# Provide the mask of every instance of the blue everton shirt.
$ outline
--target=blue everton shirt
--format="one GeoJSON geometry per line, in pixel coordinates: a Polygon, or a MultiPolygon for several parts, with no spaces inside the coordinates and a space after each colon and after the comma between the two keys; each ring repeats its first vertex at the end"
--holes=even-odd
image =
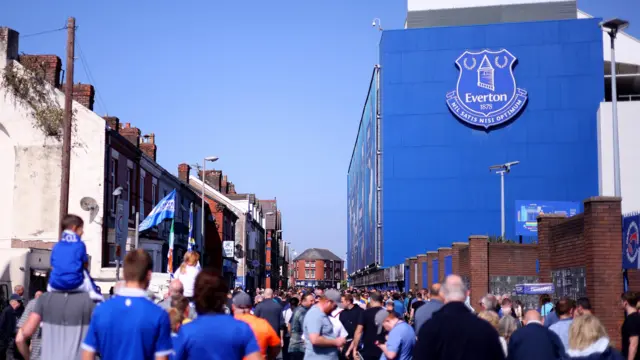
{"type": "Polygon", "coordinates": [[[50,258],[52,269],[50,276],[49,283],[54,289],[59,290],[68,291],[76,289],[82,285],[84,280],[84,263],[88,261],[88,257],[85,244],[78,235],[66,229],[62,234],[60,241],[54,245],[50,258]]]}
{"type": "Polygon", "coordinates": [[[141,289],[123,288],[118,291],[117,296],[110,299],[95,308],[86,337],[82,345],[82,349],[100,354],[102,360],[153,360],[158,356],[169,356],[173,351],[170,321],[167,312],[149,300],[145,291],[141,289]]]}
{"type": "Polygon", "coordinates": [[[254,334],[249,325],[228,315],[221,314],[200,315],[193,321],[181,327],[178,335],[179,339],[176,343],[175,360],[241,360],[246,356],[260,351],[254,334]]]}

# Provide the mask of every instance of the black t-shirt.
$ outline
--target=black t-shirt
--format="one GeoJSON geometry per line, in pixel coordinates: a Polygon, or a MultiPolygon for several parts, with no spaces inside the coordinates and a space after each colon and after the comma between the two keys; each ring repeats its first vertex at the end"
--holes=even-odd
{"type": "Polygon", "coordinates": [[[377,313],[384,309],[381,307],[374,307],[362,311],[358,324],[363,326],[363,333],[360,342],[362,346],[361,355],[366,358],[378,358],[381,356],[382,352],[376,344],[376,341],[383,343],[385,342],[385,332],[381,325],[382,324],[376,324],[375,318],[377,313]]]}
{"type": "Polygon", "coordinates": [[[425,302],[421,300],[416,300],[411,304],[411,308],[414,310],[414,314],[422,305],[424,305],[425,302]]]}
{"type": "Polygon", "coordinates": [[[349,309],[345,308],[339,315],[339,319],[345,328],[348,333],[347,339],[353,339],[355,331],[360,319],[361,314],[365,311],[359,306],[354,304],[353,308],[349,309]]]}
{"type": "MultiPolygon", "coordinates": [[[[635,336],[640,336],[640,313],[636,312],[627,316],[623,323],[621,332],[622,338],[622,352],[625,359],[627,359],[630,342],[630,337],[635,336]]],[[[636,353],[635,360],[640,360],[640,352],[636,353]]]]}

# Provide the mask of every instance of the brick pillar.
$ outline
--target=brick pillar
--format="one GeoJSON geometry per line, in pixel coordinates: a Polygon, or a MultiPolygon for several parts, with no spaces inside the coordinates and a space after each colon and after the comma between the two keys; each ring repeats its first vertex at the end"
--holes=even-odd
{"type": "Polygon", "coordinates": [[[478,305],[481,298],[488,292],[489,288],[488,259],[488,237],[486,236],[473,235],[469,237],[469,265],[470,263],[469,276],[470,280],[469,289],[471,292],[471,303],[477,311],[481,311],[478,305]]]}
{"type": "Polygon", "coordinates": [[[443,248],[438,248],[439,270],[438,278],[440,283],[444,282],[445,274],[445,257],[452,255],[452,249],[447,247],[441,247],[443,248]]]}
{"type": "Polygon", "coordinates": [[[425,275],[429,276],[428,275],[423,273],[423,267],[427,262],[427,255],[425,254],[421,254],[417,256],[418,268],[418,289],[424,288],[423,284],[426,279],[424,277],[425,275]]]}
{"type": "Polygon", "coordinates": [[[468,243],[460,242],[454,242],[452,245],[452,270],[454,274],[458,274],[459,275],[461,274],[460,265],[460,250],[468,246],[468,243]]]}
{"type": "Polygon", "coordinates": [[[612,341],[618,348],[621,346],[619,330],[623,320],[623,314],[619,307],[619,297],[623,290],[621,267],[622,261],[621,241],[622,237],[622,226],[621,197],[592,197],[584,201],[584,246],[586,265],[586,287],[587,295],[591,302],[595,313],[604,325],[612,341]]]}
{"type": "Polygon", "coordinates": [[[438,259],[438,255],[437,251],[430,251],[428,252],[427,253],[427,261],[428,263],[427,267],[428,273],[428,279],[427,284],[430,288],[433,284],[433,261],[434,259],[438,259]]]}
{"type": "Polygon", "coordinates": [[[551,272],[553,268],[552,259],[552,249],[553,227],[558,224],[564,221],[566,217],[562,215],[550,214],[543,214],[537,217],[538,227],[538,248],[539,274],[539,281],[542,283],[548,283],[552,281],[551,272]]]}

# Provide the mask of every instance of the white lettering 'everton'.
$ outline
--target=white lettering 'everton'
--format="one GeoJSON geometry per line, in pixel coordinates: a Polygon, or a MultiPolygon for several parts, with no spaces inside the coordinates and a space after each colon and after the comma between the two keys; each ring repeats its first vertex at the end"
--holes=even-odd
{"type": "Polygon", "coordinates": [[[513,68],[517,59],[508,51],[504,49],[498,51],[484,50],[477,52],[466,51],[455,61],[460,71],[456,89],[446,94],[446,100],[448,107],[457,118],[471,125],[484,127],[485,129],[505,123],[516,117],[522,110],[526,104],[528,97],[526,90],[517,88],[513,72],[513,68]]]}
{"type": "Polygon", "coordinates": [[[483,103],[488,102],[507,101],[507,94],[492,94],[478,95],[474,95],[470,93],[466,93],[465,96],[465,102],[468,103],[483,103]]]}

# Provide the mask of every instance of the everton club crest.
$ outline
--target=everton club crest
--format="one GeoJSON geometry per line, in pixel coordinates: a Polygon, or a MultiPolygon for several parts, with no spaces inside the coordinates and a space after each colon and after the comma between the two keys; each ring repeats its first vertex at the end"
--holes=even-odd
{"type": "Polygon", "coordinates": [[[513,67],[517,59],[507,50],[503,49],[498,51],[483,50],[479,52],[465,52],[455,61],[460,71],[457,86],[454,91],[447,93],[446,100],[451,111],[461,120],[473,126],[480,126],[486,128],[502,124],[512,119],[523,109],[528,97],[526,91],[517,87],[513,72],[513,67]]]}

